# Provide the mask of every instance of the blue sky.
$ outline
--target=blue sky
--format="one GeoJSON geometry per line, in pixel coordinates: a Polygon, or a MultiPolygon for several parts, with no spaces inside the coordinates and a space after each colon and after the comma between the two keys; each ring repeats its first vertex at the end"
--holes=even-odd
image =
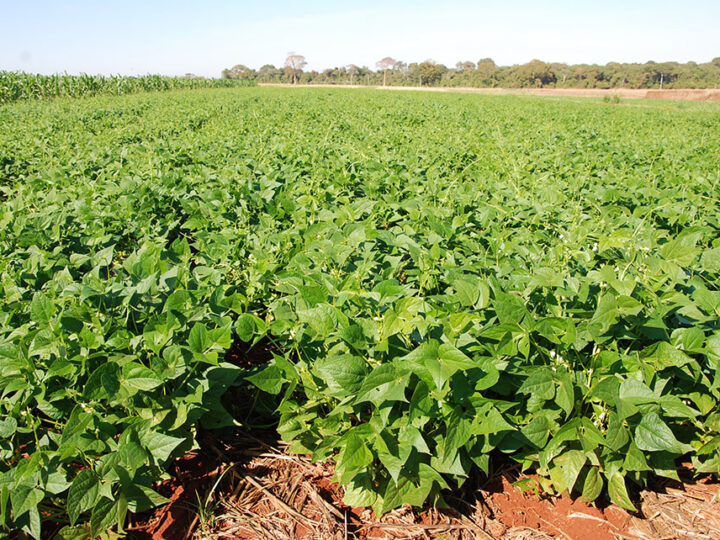
{"type": "Polygon", "coordinates": [[[322,0],[260,2],[211,0],[201,2],[137,0],[0,1],[3,22],[0,37],[0,70],[22,70],[42,73],[69,72],[137,74],[158,73],[173,75],[189,72],[217,77],[222,69],[240,63],[256,68],[267,63],[281,66],[289,50],[306,56],[309,70],[353,63],[373,67],[377,60],[387,55],[408,62],[432,59],[452,66],[458,61],[490,57],[502,65],[526,62],[534,58],[569,63],[595,63],[664,60],[705,62],[720,55],[720,0],[688,0],[684,2],[659,0],[549,1],[536,0],[413,2],[404,0],[349,2],[322,0]]]}

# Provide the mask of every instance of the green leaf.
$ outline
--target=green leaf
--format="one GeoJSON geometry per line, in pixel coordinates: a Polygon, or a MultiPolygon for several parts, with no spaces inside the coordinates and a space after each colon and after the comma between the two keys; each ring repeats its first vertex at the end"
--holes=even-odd
{"type": "Polygon", "coordinates": [[[517,391],[524,394],[530,394],[534,399],[551,400],[555,395],[555,386],[553,380],[553,372],[547,368],[542,368],[533,372],[523,383],[517,391]]]}
{"type": "Polygon", "coordinates": [[[703,344],[705,341],[705,333],[700,327],[692,327],[690,328],[685,328],[677,329],[672,332],[672,339],[673,345],[680,348],[685,351],[696,352],[701,352],[703,349],[703,344]]]}
{"type": "Polygon", "coordinates": [[[298,289],[302,297],[311,307],[324,302],[328,301],[329,290],[324,285],[316,284],[312,285],[299,285],[298,289]]]}
{"type": "Polygon", "coordinates": [[[669,343],[661,341],[644,350],[642,354],[645,359],[653,362],[659,371],[670,367],[680,367],[691,362],[692,359],[669,343]]]}
{"type": "Polygon", "coordinates": [[[356,324],[352,324],[342,329],[340,334],[343,339],[349,344],[357,349],[362,350],[366,345],[366,339],[363,330],[361,326],[356,324]]]}
{"type": "Polygon", "coordinates": [[[635,430],[635,443],[640,450],[651,451],[655,452],[666,451],[671,453],[682,454],[692,451],[692,447],[682,443],[677,440],[670,429],[655,412],[651,412],[644,415],[635,430]]]}
{"type": "Polygon", "coordinates": [[[62,433],[61,440],[61,444],[71,444],[78,441],[81,436],[86,432],[93,422],[93,417],[91,414],[84,412],[82,408],[78,405],[73,408],[62,433]]]}
{"type": "Polygon", "coordinates": [[[344,504],[353,507],[367,507],[373,505],[378,497],[377,493],[374,489],[372,476],[368,473],[364,473],[356,476],[349,481],[345,487],[343,499],[344,504]]]}
{"type": "Polygon", "coordinates": [[[578,477],[583,467],[587,460],[585,453],[579,450],[569,450],[554,459],[554,463],[559,466],[562,472],[565,485],[569,493],[572,493],[574,487],[578,477]]]}
{"type": "Polygon", "coordinates": [[[412,478],[404,474],[397,482],[388,482],[387,488],[383,496],[383,504],[382,511],[385,512],[403,505],[408,504],[414,506],[421,506],[432,492],[447,485],[440,474],[431,467],[424,463],[420,463],[418,467],[418,473],[417,478],[412,478]]]}
{"type": "Polygon", "coordinates": [[[120,367],[114,362],[107,362],[99,367],[92,373],[83,390],[83,397],[88,400],[97,400],[106,399],[114,396],[120,390],[120,367]]]}
{"type": "Polygon", "coordinates": [[[443,366],[438,357],[438,351],[439,345],[436,340],[429,340],[418,347],[400,359],[400,365],[406,370],[414,373],[430,385],[434,384],[437,389],[441,390],[452,373],[443,366]]]}
{"type": "Polygon", "coordinates": [[[319,336],[324,337],[329,335],[334,331],[337,324],[337,316],[332,307],[326,304],[320,304],[315,307],[307,310],[298,310],[297,315],[301,323],[309,325],[319,336]]]}
{"type": "Polygon", "coordinates": [[[116,246],[112,245],[95,253],[92,258],[92,263],[97,266],[109,266],[113,259],[114,247],[116,246]]]}
{"type": "Polygon", "coordinates": [[[652,469],[648,465],[644,455],[634,443],[631,443],[625,456],[624,467],[627,471],[647,471],[652,469]]]}
{"type": "Polygon", "coordinates": [[[67,510],[71,525],[75,524],[82,513],[94,507],[98,503],[99,489],[99,477],[92,469],[84,469],[80,471],[71,484],[67,498],[67,510]]]}
{"type": "Polygon", "coordinates": [[[363,471],[367,466],[371,464],[374,458],[373,454],[368,447],[364,439],[356,435],[348,437],[340,459],[338,462],[336,474],[339,473],[340,483],[346,483],[352,478],[363,471]]]}
{"type": "Polygon", "coordinates": [[[41,475],[42,481],[42,486],[46,494],[56,495],[65,491],[70,487],[70,483],[67,478],[67,475],[64,470],[55,470],[51,472],[44,471],[41,475]]]}
{"type": "Polygon", "coordinates": [[[608,429],[605,438],[607,446],[612,450],[619,451],[625,446],[629,440],[629,435],[626,428],[624,426],[623,422],[616,413],[610,412],[608,416],[608,429]]]}
{"type": "Polygon", "coordinates": [[[547,418],[541,414],[533,418],[529,423],[521,428],[522,434],[534,445],[539,449],[544,447],[550,435],[550,424],[547,418]]]}
{"type": "Polygon", "coordinates": [[[397,482],[411,452],[411,447],[407,445],[400,446],[396,437],[387,430],[383,430],[379,435],[375,443],[374,448],[380,461],[390,474],[392,479],[397,482]]]}
{"type": "MultiPolygon", "coordinates": [[[[601,379],[592,389],[590,396],[597,397],[599,398],[607,404],[615,404],[619,393],[620,381],[616,376],[610,376],[601,379]]],[[[597,357],[600,358],[601,354],[597,357]]]]}
{"type": "Polygon", "coordinates": [[[335,394],[344,395],[355,394],[361,387],[366,375],[370,369],[368,364],[361,358],[347,354],[322,359],[314,364],[313,369],[328,386],[329,390],[335,394]]]}
{"type": "Polygon", "coordinates": [[[611,475],[608,480],[608,491],[611,501],[621,507],[631,511],[637,511],[636,507],[634,506],[629,497],[624,477],[619,473],[616,472],[611,475]]]}
{"type": "Polygon", "coordinates": [[[7,518],[9,514],[8,509],[8,502],[10,498],[10,490],[7,484],[2,484],[0,487],[0,527],[5,527],[7,524],[7,518]]]}
{"type": "Polygon", "coordinates": [[[566,414],[566,417],[569,417],[573,410],[575,401],[574,386],[570,373],[563,369],[559,369],[555,374],[555,379],[558,384],[555,398],[555,402],[561,407],[566,414]]]}
{"type": "Polygon", "coordinates": [[[283,373],[277,366],[273,364],[266,367],[257,373],[246,377],[246,380],[250,382],[262,391],[275,395],[279,394],[282,390],[285,379],[283,373]]]}
{"type": "Polygon", "coordinates": [[[552,457],[559,454],[559,450],[563,447],[563,443],[570,441],[577,441],[579,437],[578,429],[581,425],[581,422],[579,418],[575,418],[564,424],[552,437],[550,441],[539,455],[539,460],[542,467],[547,466],[552,457]]]}
{"type": "Polygon", "coordinates": [[[629,378],[621,382],[619,389],[619,398],[622,400],[634,405],[649,403],[654,403],[658,401],[658,396],[646,385],[644,383],[633,378],[629,378]]]}
{"type": "Polygon", "coordinates": [[[593,424],[589,417],[585,416],[581,420],[582,427],[581,432],[581,443],[585,451],[589,452],[595,450],[598,446],[607,444],[606,440],[599,429],[593,424]]]}
{"type": "Polygon", "coordinates": [[[36,482],[31,477],[16,484],[10,493],[10,498],[13,514],[17,518],[36,508],[44,498],[44,494],[42,490],[37,488],[36,482]]]}
{"type": "Polygon", "coordinates": [[[153,371],[143,365],[136,362],[132,362],[124,365],[122,371],[123,377],[123,384],[136,390],[143,391],[150,391],[160,386],[162,382],[153,371]]]}
{"type": "Polygon", "coordinates": [[[399,444],[411,446],[419,453],[430,454],[430,450],[419,429],[412,425],[405,425],[400,431],[398,439],[399,444]]]}
{"type": "Polygon", "coordinates": [[[118,510],[116,501],[111,500],[102,496],[93,509],[90,522],[91,526],[91,534],[94,538],[117,524],[118,520],[118,510]]]}
{"type": "Polygon", "coordinates": [[[478,367],[478,364],[458,349],[451,345],[446,343],[441,343],[437,349],[438,359],[442,365],[445,376],[449,377],[458,371],[473,369],[478,367]]]}
{"type": "Polygon", "coordinates": [[[451,454],[464,445],[471,439],[473,432],[471,428],[471,424],[467,419],[463,417],[463,413],[462,409],[458,407],[453,412],[447,419],[445,436],[442,443],[444,451],[442,459],[444,460],[449,458],[451,454]]]}
{"type": "Polygon", "coordinates": [[[530,287],[544,287],[551,288],[561,287],[563,284],[563,276],[553,269],[545,267],[535,269],[532,279],[529,284],[530,287]]]}
{"type": "Polygon", "coordinates": [[[600,336],[606,332],[609,328],[617,322],[618,314],[618,306],[615,295],[606,292],[598,301],[595,312],[590,322],[593,327],[597,328],[597,331],[592,335],[600,336]]]}
{"type": "Polygon", "coordinates": [[[126,510],[129,510],[134,513],[138,513],[146,511],[169,502],[169,500],[152,489],[146,486],[139,484],[133,484],[122,494],[127,496],[127,504],[126,509],[122,508],[121,504],[123,500],[122,497],[118,498],[118,523],[124,522],[126,510]]]}
{"type": "Polygon", "coordinates": [[[238,317],[234,325],[234,328],[238,336],[242,341],[247,342],[251,341],[256,332],[257,331],[264,326],[264,322],[255,315],[244,313],[238,317]]]}
{"type": "Polygon", "coordinates": [[[686,236],[680,236],[664,244],[660,250],[660,254],[666,259],[682,266],[686,266],[690,265],[698,254],[700,250],[695,247],[696,239],[694,242],[689,240],[686,236]]]}
{"type": "Polygon", "coordinates": [[[171,436],[151,430],[140,433],[140,440],[142,444],[155,459],[158,464],[163,464],[167,461],[174,450],[185,441],[185,439],[171,436]]]}
{"type": "Polygon", "coordinates": [[[493,306],[497,314],[498,318],[502,324],[518,324],[528,313],[522,298],[516,295],[504,293],[499,293],[496,296],[493,306]]]}
{"type": "Polygon", "coordinates": [[[618,314],[625,317],[630,316],[638,315],[643,309],[643,304],[635,299],[629,296],[620,295],[616,298],[617,308],[618,314]]]}
{"type": "Polygon", "coordinates": [[[487,435],[507,431],[513,431],[516,429],[512,424],[508,423],[496,407],[489,407],[486,411],[482,412],[478,411],[473,420],[472,427],[472,434],[477,435],[487,435]]]}
{"type": "Polygon", "coordinates": [[[667,452],[655,452],[649,455],[649,464],[654,474],[680,482],[680,479],[677,470],[677,466],[675,460],[676,454],[672,454],[667,452]]]}
{"type": "Polygon", "coordinates": [[[4,419],[0,421],[0,439],[10,439],[15,433],[17,429],[18,424],[16,418],[9,416],[4,419]]]}
{"type": "Polygon", "coordinates": [[[63,527],[58,533],[58,538],[65,540],[87,540],[93,536],[90,530],[90,526],[87,524],[83,524],[72,527],[68,526],[63,527]]]}
{"type": "Polygon", "coordinates": [[[459,302],[462,307],[471,307],[476,303],[480,295],[480,289],[477,281],[472,281],[466,278],[453,281],[452,285],[456,292],[454,296],[455,301],[459,302]]]}
{"type": "Polygon", "coordinates": [[[119,462],[126,470],[131,471],[138,469],[147,462],[148,457],[146,452],[138,442],[131,441],[122,443],[118,451],[118,456],[119,462]]]}
{"type": "Polygon", "coordinates": [[[432,338],[398,360],[397,364],[405,370],[414,373],[430,385],[434,384],[438,390],[442,390],[449,379],[459,371],[477,368],[479,365],[462,352],[453,346],[445,343],[440,344],[432,338]]]}
{"type": "Polygon", "coordinates": [[[56,311],[55,305],[53,303],[43,292],[39,291],[33,295],[31,306],[31,317],[34,322],[43,325],[48,323],[52,318],[56,311]]]}
{"type": "Polygon", "coordinates": [[[405,290],[396,279],[391,279],[382,281],[373,287],[373,292],[379,293],[381,296],[381,300],[387,297],[399,296],[404,294],[405,290]]]}
{"type": "Polygon", "coordinates": [[[33,506],[24,514],[17,519],[15,525],[19,526],[20,530],[39,540],[42,538],[40,514],[37,507],[33,506]]]}
{"type": "Polygon", "coordinates": [[[196,323],[190,332],[188,339],[188,344],[191,351],[195,353],[202,354],[210,347],[210,340],[207,327],[201,323],[196,323]]]}
{"type": "Polygon", "coordinates": [[[663,414],[668,417],[693,419],[701,416],[701,412],[685,404],[680,397],[672,395],[667,395],[660,398],[660,406],[661,404],[663,414]]]}
{"type": "Polygon", "coordinates": [[[359,404],[363,402],[369,401],[378,406],[386,401],[407,401],[405,395],[405,391],[408,381],[408,375],[395,367],[393,364],[383,364],[372,370],[363,382],[361,387],[353,403],[359,404]]]}
{"type": "Polygon", "coordinates": [[[715,273],[720,273],[720,246],[712,249],[708,249],[703,252],[701,259],[701,264],[704,270],[715,273]]]}
{"type": "Polygon", "coordinates": [[[598,467],[591,467],[588,471],[583,485],[582,496],[583,499],[588,502],[593,502],[600,496],[604,483],[598,467]]]}

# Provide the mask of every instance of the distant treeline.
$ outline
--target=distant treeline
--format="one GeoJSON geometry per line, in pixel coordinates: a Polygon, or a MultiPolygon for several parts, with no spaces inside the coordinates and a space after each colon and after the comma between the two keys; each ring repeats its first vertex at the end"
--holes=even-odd
{"type": "Polygon", "coordinates": [[[190,88],[209,88],[254,85],[254,81],[248,80],[206,79],[189,74],[183,77],[168,77],[156,75],[134,76],[70,75],[41,75],[16,72],[0,71],[0,103],[31,99],[40,99],[56,97],[80,97],[104,94],[109,95],[118,95],[148,91],[160,91],[190,88]]]}
{"type": "Polygon", "coordinates": [[[499,67],[492,59],[487,58],[477,61],[458,62],[454,67],[448,67],[430,60],[408,64],[388,57],[378,61],[376,70],[351,64],[346,66],[326,69],[322,71],[304,71],[297,65],[304,66],[304,56],[294,55],[287,58],[295,60],[280,68],[267,64],[256,70],[243,65],[237,65],[222,72],[222,78],[273,83],[291,83],[294,77],[300,84],[358,84],[363,85],[428,86],[503,87],[513,88],[534,87],[579,88],[717,88],[720,84],[720,56],[707,63],[686,62],[609,63],[605,65],[548,63],[535,59],[525,64],[499,67]],[[298,64],[297,58],[303,59],[298,64]]]}

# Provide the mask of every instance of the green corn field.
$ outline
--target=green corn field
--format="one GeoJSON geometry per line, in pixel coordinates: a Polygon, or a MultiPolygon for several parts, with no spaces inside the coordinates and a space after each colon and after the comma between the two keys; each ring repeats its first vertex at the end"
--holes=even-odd
{"type": "Polygon", "coordinates": [[[149,75],[134,77],[130,76],[74,75],[61,74],[45,75],[16,72],[0,71],[0,104],[22,100],[43,99],[59,97],[79,97],[101,95],[121,95],[139,92],[149,92],[196,88],[220,88],[244,86],[251,86],[253,82],[222,79],[181,78],[156,75],[149,75]]]}

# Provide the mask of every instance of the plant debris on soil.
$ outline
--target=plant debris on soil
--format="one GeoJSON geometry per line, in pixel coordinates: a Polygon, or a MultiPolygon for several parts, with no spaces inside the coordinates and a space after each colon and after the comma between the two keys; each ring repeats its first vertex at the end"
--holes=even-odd
{"type": "Polygon", "coordinates": [[[694,481],[687,465],[680,469],[682,482],[658,478],[637,496],[639,513],[633,514],[613,504],[594,506],[579,498],[542,496],[539,491],[526,486],[537,485],[535,475],[521,474],[514,465],[499,470],[490,478],[471,478],[461,493],[446,494],[446,501],[451,508],[427,508],[420,511],[405,506],[378,518],[368,508],[350,507],[342,503],[343,489],[332,481],[333,467],[326,463],[312,463],[308,457],[289,453],[284,444],[269,437],[256,437],[247,433],[237,432],[220,440],[205,434],[201,450],[176,461],[173,468],[175,477],[158,488],[170,499],[170,503],[145,516],[138,516],[128,529],[130,538],[159,540],[167,538],[312,539],[425,539],[438,538],[467,539],[486,538],[514,540],[526,538],[680,540],[720,538],[720,483],[706,476],[694,481]]]}

